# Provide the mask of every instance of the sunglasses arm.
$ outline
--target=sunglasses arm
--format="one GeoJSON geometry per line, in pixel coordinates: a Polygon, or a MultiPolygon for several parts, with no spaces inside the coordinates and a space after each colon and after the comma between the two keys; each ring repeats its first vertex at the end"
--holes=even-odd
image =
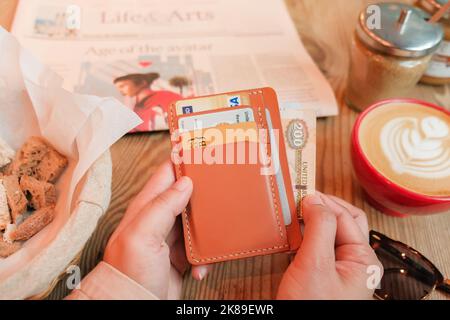
{"type": "Polygon", "coordinates": [[[437,287],[437,289],[441,290],[449,294],[450,294],[450,279],[447,279],[442,282],[444,283],[439,284],[437,287]]]}

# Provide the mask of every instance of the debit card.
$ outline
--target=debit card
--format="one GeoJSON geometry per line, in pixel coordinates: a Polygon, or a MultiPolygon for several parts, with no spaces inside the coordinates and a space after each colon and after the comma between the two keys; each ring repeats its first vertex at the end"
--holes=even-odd
{"type": "Polygon", "coordinates": [[[241,109],[232,109],[214,113],[198,115],[194,115],[181,118],[178,121],[179,128],[180,132],[183,132],[210,128],[215,127],[220,124],[236,124],[248,122],[254,122],[254,116],[252,108],[243,108],[241,109]]]}

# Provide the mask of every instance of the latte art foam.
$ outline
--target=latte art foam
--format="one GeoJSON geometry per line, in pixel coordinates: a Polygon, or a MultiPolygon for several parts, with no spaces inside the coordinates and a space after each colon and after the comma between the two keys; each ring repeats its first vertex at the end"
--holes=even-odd
{"type": "Polygon", "coordinates": [[[383,127],[380,136],[380,144],[383,150],[385,156],[389,159],[392,169],[399,174],[407,173],[420,178],[431,179],[450,177],[450,149],[446,148],[449,138],[449,128],[445,122],[438,118],[430,116],[422,119],[418,119],[413,117],[404,117],[391,120],[383,127]]]}
{"type": "Polygon", "coordinates": [[[402,187],[417,193],[434,196],[450,196],[450,115],[440,110],[418,104],[408,103],[391,103],[376,108],[367,114],[362,121],[359,128],[359,141],[364,154],[372,166],[381,174],[392,182],[402,187]]]}

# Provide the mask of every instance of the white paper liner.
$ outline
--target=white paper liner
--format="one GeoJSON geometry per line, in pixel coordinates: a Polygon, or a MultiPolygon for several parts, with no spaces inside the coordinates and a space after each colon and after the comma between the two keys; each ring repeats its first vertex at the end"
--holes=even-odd
{"type": "Polygon", "coordinates": [[[61,78],[34,58],[30,53],[22,48],[13,36],[0,27],[0,136],[16,150],[32,135],[41,136],[48,140],[55,148],[69,159],[69,165],[56,185],[58,196],[55,219],[43,230],[26,242],[20,250],[8,258],[0,260],[0,283],[25,266],[53,240],[70,216],[72,200],[77,184],[92,165],[110,146],[126,133],[141,123],[140,118],[114,98],[105,98],[71,93],[61,88],[62,82],[61,78]]]}

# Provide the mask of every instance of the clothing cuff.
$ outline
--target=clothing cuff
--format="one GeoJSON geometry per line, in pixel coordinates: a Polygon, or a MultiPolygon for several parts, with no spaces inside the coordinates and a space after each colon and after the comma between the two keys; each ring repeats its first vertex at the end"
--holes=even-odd
{"type": "Polygon", "coordinates": [[[142,286],[119,271],[107,263],[102,261],[81,281],[79,289],[76,289],[65,299],[82,300],[90,299],[88,300],[158,300],[158,298],[142,286]]]}

